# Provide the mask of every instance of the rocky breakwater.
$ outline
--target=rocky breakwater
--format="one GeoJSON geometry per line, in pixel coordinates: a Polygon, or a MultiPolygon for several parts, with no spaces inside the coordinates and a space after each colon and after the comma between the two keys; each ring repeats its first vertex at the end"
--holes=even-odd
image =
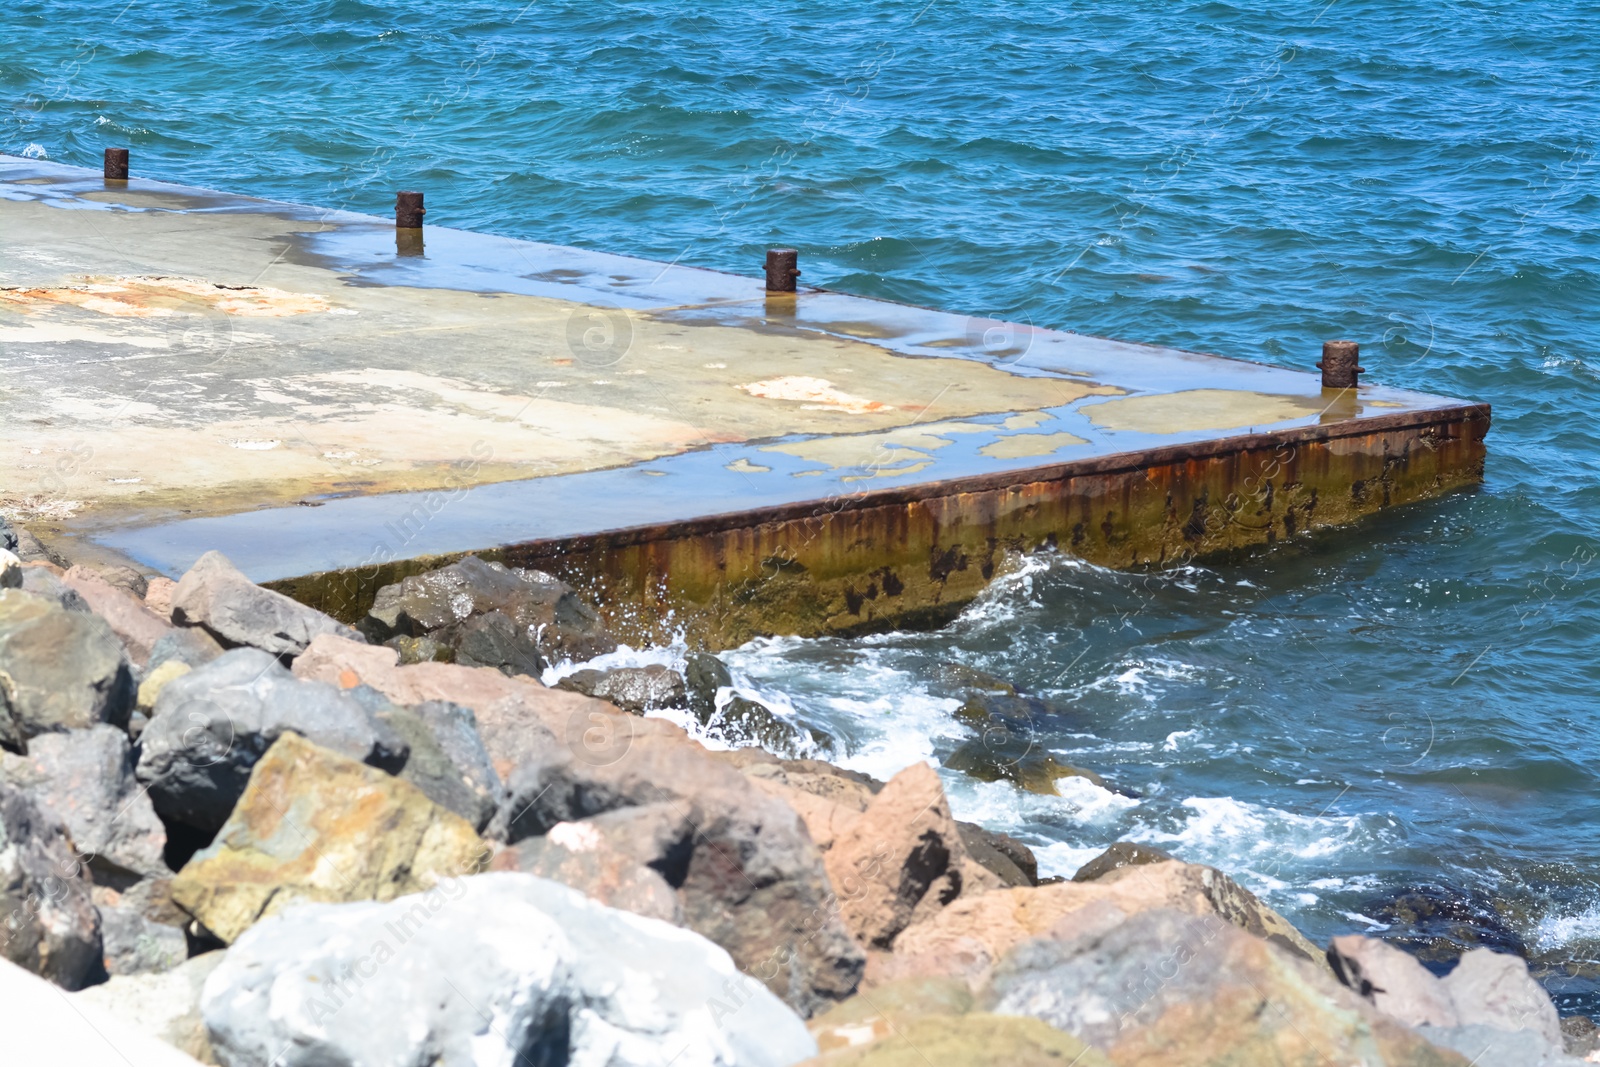
{"type": "Polygon", "coordinates": [[[384,589],[368,619],[353,629],[247,581],[220,554],[207,554],[177,583],[5,555],[0,556],[0,938],[0,980],[17,981],[19,967],[57,984],[87,1013],[109,1012],[200,1061],[235,1067],[290,1065],[1183,1064],[1528,1065],[1570,1063],[1552,1005],[1517,958],[1479,951],[1442,981],[1385,943],[1349,937],[1318,947],[1220,871],[1120,845],[1070,879],[1041,881],[1026,845],[954,819],[936,772],[917,763],[883,783],[812,757],[827,745],[737,693],[715,657],[691,656],[686,670],[580,670],[561,688],[538,680],[549,666],[615,649],[593,609],[555,578],[471,559],[384,589]],[[708,748],[684,727],[734,745],[708,748]]]}

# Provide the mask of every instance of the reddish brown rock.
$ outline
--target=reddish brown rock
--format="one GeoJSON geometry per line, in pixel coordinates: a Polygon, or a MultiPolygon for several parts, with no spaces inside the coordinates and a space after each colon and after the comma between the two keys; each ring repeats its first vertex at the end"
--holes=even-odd
{"type": "Polygon", "coordinates": [[[131,661],[142,668],[148,663],[151,651],[157,642],[174,629],[169,621],[151,610],[140,600],[125,589],[114,586],[98,573],[81,566],[73,566],[63,576],[64,583],[80,595],[94,613],[102,618],[122,641],[131,661]]]}

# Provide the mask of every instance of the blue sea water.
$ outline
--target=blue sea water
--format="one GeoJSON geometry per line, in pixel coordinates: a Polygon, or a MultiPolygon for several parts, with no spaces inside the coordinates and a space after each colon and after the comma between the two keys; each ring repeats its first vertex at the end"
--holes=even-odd
{"type": "Polygon", "coordinates": [[[744,685],[836,736],[847,763],[885,774],[917,757],[945,758],[966,736],[936,675],[949,660],[996,673],[1065,708],[1029,740],[1139,797],[1069,779],[1055,798],[947,775],[958,812],[1028,838],[1052,872],[1067,873],[1111,840],[1133,837],[1227,869],[1318,938],[1354,930],[1404,939],[1475,931],[1524,948],[1565,1011],[1600,1012],[1600,659],[1594,652],[1600,609],[1600,243],[1595,155],[1600,94],[1600,3],[1330,0],[1304,4],[1033,2],[702,3],[687,11],[643,3],[195,2],[83,4],[18,0],[0,12],[0,150],[94,166],[104,145],[131,145],[138,174],[384,215],[397,187],[426,189],[431,222],[755,274],[769,244],[798,246],[806,281],[839,290],[1310,369],[1325,338],[1358,339],[1371,379],[1495,405],[1485,486],[1232,561],[1158,574],[1116,574],[1057,558],[1038,558],[944,630],[847,640],[757,642],[731,655],[744,685]],[[1432,927],[1384,900],[1430,884],[1450,906],[1432,927]]]}

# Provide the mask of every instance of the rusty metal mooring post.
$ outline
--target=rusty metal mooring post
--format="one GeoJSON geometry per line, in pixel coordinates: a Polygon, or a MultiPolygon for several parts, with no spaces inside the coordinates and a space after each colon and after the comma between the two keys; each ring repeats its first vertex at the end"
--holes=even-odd
{"type": "Polygon", "coordinates": [[[127,180],[129,176],[129,150],[125,148],[106,148],[104,152],[104,178],[108,180],[127,180]]]}
{"type": "Polygon", "coordinates": [[[397,229],[420,229],[423,224],[423,218],[426,212],[424,206],[424,193],[416,191],[399,191],[396,197],[395,217],[397,229]]]}
{"type": "Polygon", "coordinates": [[[1358,375],[1365,370],[1359,364],[1359,344],[1349,341],[1331,341],[1323,343],[1322,360],[1317,365],[1322,371],[1322,388],[1351,389],[1356,387],[1358,375]]]}
{"type": "Polygon", "coordinates": [[[766,288],[768,292],[795,292],[797,287],[796,279],[802,274],[797,268],[798,254],[797,249],[787,248],[774,248],[767,251],[765,264],[766,274],[766,288]]]}

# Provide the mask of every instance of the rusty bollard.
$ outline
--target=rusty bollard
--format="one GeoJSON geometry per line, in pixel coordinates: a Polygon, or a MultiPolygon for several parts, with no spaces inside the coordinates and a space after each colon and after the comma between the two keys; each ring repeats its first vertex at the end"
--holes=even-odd
{"type": "Polygon", "coordinates": [[[1322,371],[1322,388],[1351,389],[1356,387],[1358,375],[1365,370],[1359,364],[1359,344],[1349,341],[1331,341],[1323,343],[1322,360],[1317,365],[1322,371]]]}
{"type": "Polygon", "coordinates": [[[797,250],[790,248],[774,248],[767,251],[765,267],[766,271],[766,288],[768,292],[796,292],[796,279],[802,274],[797,268],[798,256],[797,250]]]}
{"type": "Polygon", "coordinates": [[[129,150],[125,148],[105,148],[104,153],[104,178],[108,180],[127,180],[129,176],[129,150]]]}
{"type": "Polygon", "coordinates": [[[416,191],[399,191],[396,197],[395,217],[397,229],[420,229],[423,224],[423,218],[426,212],[424,206],[424,193],[416,191]]]}

